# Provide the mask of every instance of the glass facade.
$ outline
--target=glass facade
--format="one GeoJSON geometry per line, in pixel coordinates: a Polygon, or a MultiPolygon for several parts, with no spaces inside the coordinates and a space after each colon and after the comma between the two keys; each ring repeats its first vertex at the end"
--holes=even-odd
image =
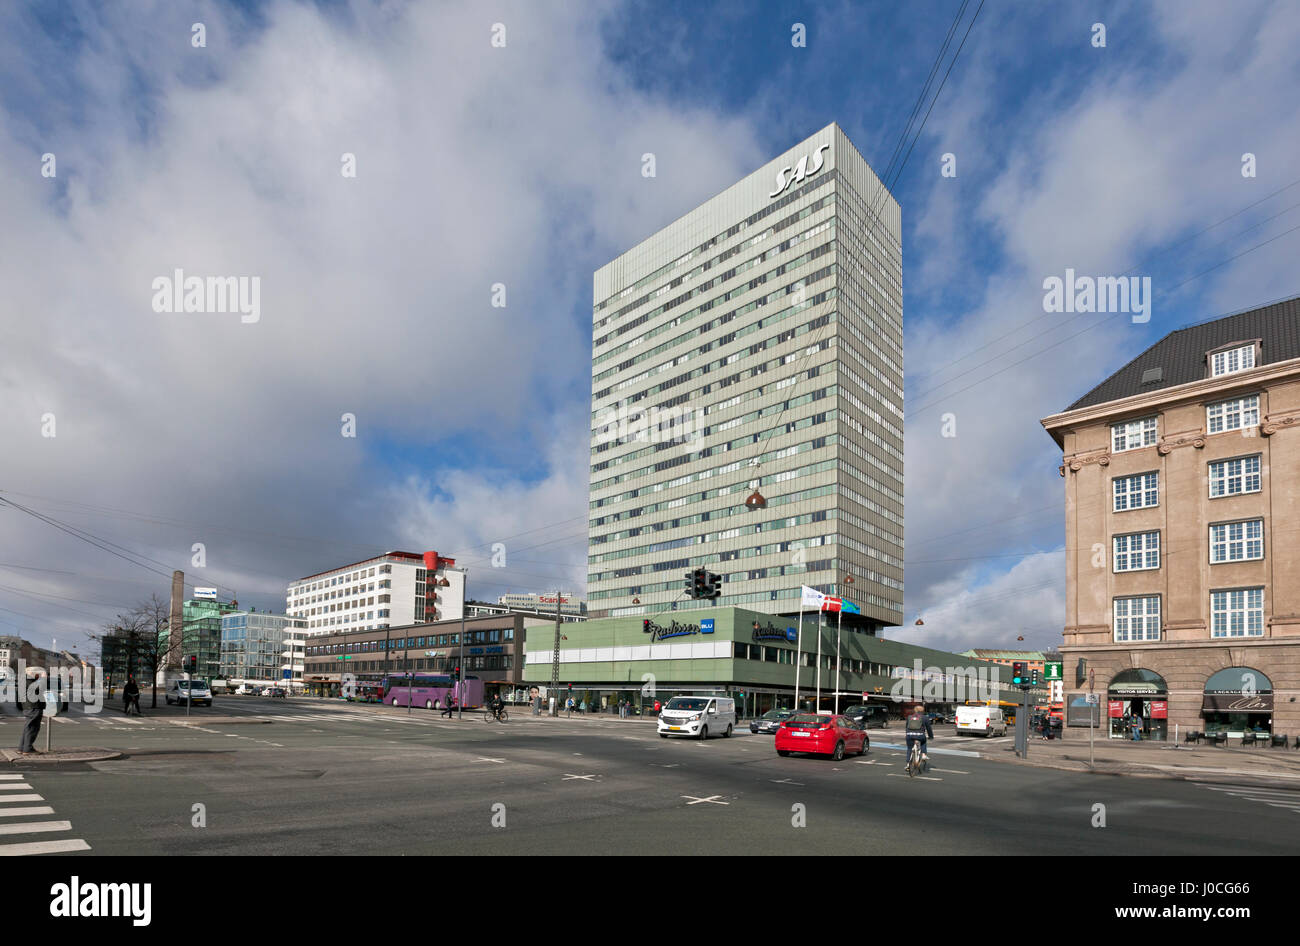
{"type": "Polygon", "coordinates": [[[225,615],[222,619],[220,650],[220,673],[233,684],[248,683],[267,685],[284,683],[283,670],[290,669],[292,682],[300,686],[302,678],[302,644],[292,646],[293,660],[289,659],[290,641],[301,641],[305,621],[271,613],[237,612],[225,615]]]}

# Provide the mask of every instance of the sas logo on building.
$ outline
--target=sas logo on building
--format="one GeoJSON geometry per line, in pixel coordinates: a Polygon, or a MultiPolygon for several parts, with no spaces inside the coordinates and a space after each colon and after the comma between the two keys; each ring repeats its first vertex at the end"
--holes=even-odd
{"type": "Polygon", "coordinates": [[[769,198],[779,196],[791,183],[800,183],[806,178],[818,172],[824,165],[823,152],[829,149],[830,143],[819,146],[811,156],[804,156],[793,168],[788,166],[778,171],[776,178],[776,189],[769,194],[769,198]],[[812,158],[812,167],[808,166],[810,157],[812,158]]]}

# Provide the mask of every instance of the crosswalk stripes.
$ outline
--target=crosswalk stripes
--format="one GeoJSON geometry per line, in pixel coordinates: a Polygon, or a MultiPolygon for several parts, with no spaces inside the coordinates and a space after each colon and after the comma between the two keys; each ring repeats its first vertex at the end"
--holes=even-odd
{"type": "Polygon", "coordinates": [[[1198,782],[1203,787],[1220,794],[1262,803],[1271,807],[1286,809],[1300,814],[1300,791],[1288,789],[1275,789],[1233,784],[1227,785],[1198,782]]]}
{"type": "Polygon", "coordinates": [[[34,819],[56,814],[50,805],[33,806],[13,804],[19,802],[44,801],[44,797],[32,790],[33,786],[27,785],[24,774],[10,775],[0,775],[0,789],[7,789],[0,797],[0,856],[24,856],[90,850],[91,846],[83,839],[66,837],[49,840],[29,840],[33,836],[72,831],[71,821],[63,820],[6,820],[11,818],[34,819]]]}

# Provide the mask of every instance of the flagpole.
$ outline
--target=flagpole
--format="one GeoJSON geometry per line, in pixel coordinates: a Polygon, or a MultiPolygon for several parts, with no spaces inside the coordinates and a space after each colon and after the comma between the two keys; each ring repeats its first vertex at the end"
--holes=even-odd
{"type": "Polygon", "coordinates": [[[816,700],[814,712],[820,712],[820,692],[821,658],[822,653],[821,649],[822,637],[820,632],[824,622],[823,622],[820,615],[825,614],[826,602],[823,598],[822,607],[822,611],[819,612],[819,618],[817,640],[817,666],[815,678],[816,682],[816,700]]]}
{"type": "Polygon", "coordinates": [[[799,712],[799,697],[800,681],[801,659],[801,646],[803,615],[804,615],[802,593],[801,596],[801,605],[799,615],[799,622],[797,634],[797,652],[795,670],[795,689],[794,704],[793,708],[795,712],[799,712]]]}
{"type": "Polygon", "coordinates": [[[835,696],[835,714],[838,715],[839,695],[839,689],[842,680],[841,637],[841,633],[843,606],[837,614],[837,650],[835,696]]]}

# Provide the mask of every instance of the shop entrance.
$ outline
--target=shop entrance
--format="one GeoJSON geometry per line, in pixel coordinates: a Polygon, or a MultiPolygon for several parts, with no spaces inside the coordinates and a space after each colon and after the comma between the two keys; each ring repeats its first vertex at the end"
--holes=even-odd
{"type": "Polygon", "coordinates": [[[1146,669],[1135,668],[1117,673],[1108,687],[1109,737],[1117,739],[1166,741],[1168,736],[1168,689],[1162,676],[1146,669]]]}
{"type": "Polygon", "coordinates": [[[1204,730],[1207,735],[1226,733],[1229,738],[1240,738],[1249,734],[1264,737],[1272,735],[1274,696],[1271,680],[1262,672],[1246,667],[1230,667],[1217,672],[1208,678],[1203,696],[1202,715],[1204,719],[1204,730]]]}

